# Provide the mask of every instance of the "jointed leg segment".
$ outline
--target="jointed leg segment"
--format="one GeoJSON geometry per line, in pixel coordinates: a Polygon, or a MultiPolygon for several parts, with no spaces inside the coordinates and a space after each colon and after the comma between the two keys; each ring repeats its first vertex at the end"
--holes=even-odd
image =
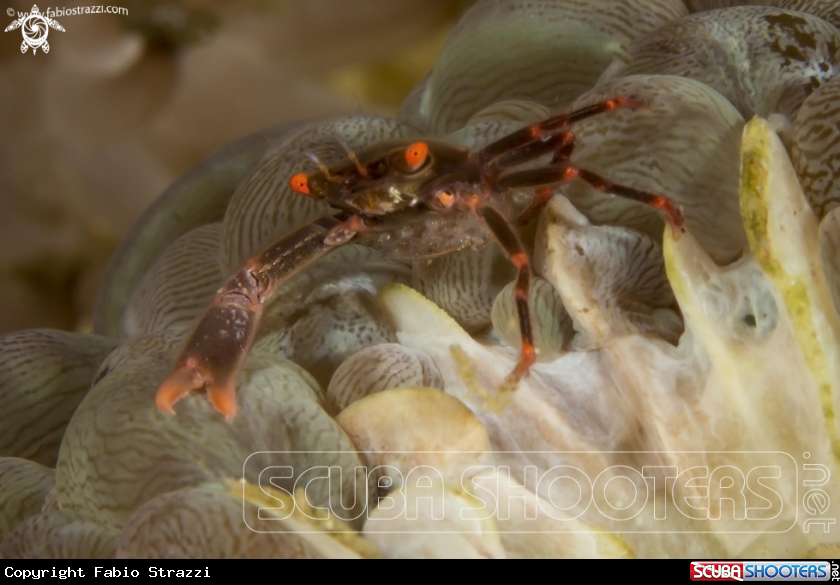
{"type": "MultiPolygon", "coordinates": [[[[533,147],[534,143],[544,143],[555,140],[557,136],[569,132],[568,127],[573,124],[588,118],[620,108],[641,109],[647,107],[644,103],[631,97],[616,96],[567,114],[562,114],[528,126],[498,140],[483,148],[479,154],[479,160],[484,164],[503,156],[510,160],[519,160],[518,150],[523,149],[527,150],[533,147]]],[[[551,148],[544,151],[547,153],[555,149],[551,148]]]]}
{"type": "Polygon", "coordinates": [[[519,360],[515,368],[505,381],[501,390],[514,391],[518,383],[528,373],[530,366],[536,362],[536,355],[530,318],[529,297],[531,274],[529,257],[519,238],[504,217],[492,207],[486,207],[478,211],[489,229],[517,269],[517,277],[514,287],[514,294],[521,334],[521,348],[519,360]]]}
{"type": "MultiPolygon", "coordinates": [[[[640,190],[615,183],[591,171],[579,168],[567,162],[555,165],[505,174],[498,181],[498,187],[504,189],[523,188],[563,183],[576,179],[581,179],[597,190],[602,192],[616,195],[642,203],[663,212],[677,239],[684,230],[684,218],[681,210],[670,198],[660,195],[640,190]]],[[[531,207],[535,205],[547,203],[550,197],[546,198],[543,186],[526,212],[531,213],[537,213],[531,207]]]]}
{"type": "MultiPolygon", "coordinates": [[[[434,177],[438,181],[428,184],[430,209],[442,212],[470,210],[478,214],[518,270],[514,291],[522,343],[518,363],[503,385],[504,390],[514,390],[536,360],[529,306],[531,271],[529,258],[518,236],[505,217],[493,207],[493,196],[506,190],[521,188],[536,188],[536,195],[518,219],[520,223],[530,221],[552,197],[558,184],[579,178],[600,191],[635,200],[664,212],[676,235],[683,230],[683,215],[669,198],[617,184],[593,172],[575,166],[569,161],[575,146],[575,136],[569,126],[584,119],[619,108],[641,109],[644,104],[632,98],[618,96],[568,114],[556,116],[524,128],[493,143],[470,156],[468,172],[434,177]],[[518,171],[508,170],[548,155],[552,158],[544,167],[518,171]]],[[[336,217],[326,216],[298,229],[249,259],[240,270],[225,282],[193,331],[172,372],[159,387],[156,400],[158,407],[165,412],[174,413],[173,405],[193,389],[205,389],[215,409],[231,419],[236,413],[235,384],[240,369],[253,343],[261,319],[263,306],[283,283],[302,268],[334,248],[378,228],[360,212],[336,217]]],[[[291,188],[303,195],[310,195],[309,175],[299,172],[290,179],[291,188]]],[[[355,164],[359,177],[369,178],[368,168],[347,148],[349,157],[355,164]]],[[[330,169],[313,157],[327,181],[340,182],[340,175],[331,175],[330,169]]],[[[417,165],[428,159],[425,149],[417,165]]]]}
{"type": "Polygon", "coordinates": [[[617,184],[592,172],[585,169],[574,168],[579,178],[587,183],[597,190],[640,202],[663,212],[674,233],[675,238],[679,238],[684,229],[684,218],[681,210],[670,198],[660,195],[617,184]]]}
{"type": "Polygon", "coordinates": [[[356,234],[347,231],[356,224],[349,220],[342,221],[334,217],[323,217],[293,232],[248,260],[217,292],[213,301],[199,321],[177,361],[174,371],[164,380],[157,392],[156,402],[159,409],[174,415],[173,405],[193,389],[205,389],[215,409],[230,419],[236,415],[235,383],[238,373],[252,345],[261,318],[263,305],[289,277],[336,246],[335,241],[346,242],[356,234]]]}
{"type": "Polygon", "coordinates": [[[677,237],[684,231],[684,220],[680,209],[666,197],[617,184],[595,173],[572,165],[569,161],[575,146],[575,135],[568,127],[577,122],[622,107],[637,109],[647,107],[644,103],[631,97],[617,96],[570,113],[557,116],[526,127],[487,146],[478,153],[479,160],[491,169],[487,175],[493,189],[508,189],[538,187],[537,194],[517,220],[517,224],[524,224],[531,220],[552,197],[554,191],[552,186],[578,178],[588,183],[597,190],[641,202],[663,212],[677,237]],[[545,167],[516,172],[504,173],[506,169],[545,155],[553,153],[550,164],[545,167]]]}

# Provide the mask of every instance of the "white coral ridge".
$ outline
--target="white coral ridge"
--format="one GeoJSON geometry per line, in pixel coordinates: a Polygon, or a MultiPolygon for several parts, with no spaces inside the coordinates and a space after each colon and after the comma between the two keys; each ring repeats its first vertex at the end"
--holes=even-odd
{"type": "MultiPolygon", "coordinates": [[[[840,551],[838,474],[840,373],[840,210],[830,181],[806,181],[806,198],[782,141],[791,141],[798,167],[814,178],[830,167],[832,151],[810,158],[837,120],[827,84],[802,106],[806,88],[840,66],[824,47],[840,46],[840,31],[816,17],[773,8],[742,7],[687,16],[683,0],[479,0],[453,32],[433,71],[405,102],[396,119],[367,115],[303,122],[254,135],[217,152],[170,189],[121,246],[99,295],[97,332],[123,335],[121,342],[97,335],[25,332],[0,339],[0,390],[3,439],[0,443],[0,557],[235,558],[582,557],[815,558],[840,551]],[[312,155],[330,166],[371,145],[431,135],[474,150],[557,110],[588,106],[613,95],[633,95],[650,106],[642,110],[619,109],[576,123],[574,162],[613,181],[670,197],[685,211],[686,231],[677,237],[654,208],[599,192],[576,181],[561,185],[537,222],[520,230],[534,270],[531,304],[537,361],[514,391],[505,381],[517,362],[520,343],[510,264],[497,245],[416,260],[406,238],[354,241],[285,281],[265,310],[256,341],[237,381],[237,417],[227,422],[198,391],[179,400],[174,417],[156,409],[154,395],[200,315],[223,281],[248,257],[301,224],[330,211],[323,202],[298,195],[287,184],[293,173],[315,171],[312,155]],[[748,44],[711,43],[722,58],[681,60],[714,30],[744,31],[748,44]],[[706,85],[720,78],[716,63],[737,63],[736,87],[706,85]],[[755,112],[788,116],[779,137],[755,112]]],[[[525,206],[531,193],[511,193],[511,214],[525,206]]],[[[429,214],[426,229],[444,226],[452,215],[429,214]]]]}
{"type": "MultiPolygon", "coordinates": [[[[835,542],[837,429],[834,413],[840,382],[840,329],[819,256],[817,221],[807,205],[783,146],[766,121],[756,118],[745,127],[743,143],[742,207],[752,250],[726,267],[716,266],[689,231],[676,241],[666,229],[664,249],[668,276],[685,320],[685,331],[676,347],[652,336],[628,335],[594,351],[565,354],[550,362],[537,364],[507,404],[493,393],[516,363],[514,352],[476,342],[442,311],[406,286],[392,285],[378,299],[395,326],[400,344],[430,355],[443,376],[445,391],[471,408],[489,431],[493,449],[532,452],[495,455],[495,464],[510,466],[528,480],[528,465],[534,465],[533,479],[560,465],[574,466],[593,482],[592,503],[579,518],[616,535],[637,556],[702,556],[755,557],[802,556],[821,543],[835,542]]],[[[555,198],[547,209],[540,229],[552,233],[545,256],[562,243],[563,231],[576,212],[564,198],[555,198]]],[[[539,481],[535,496],[568,498],[569,494],[539,481]]],[[[558,289],[571,313],[579,283],[558,289]]],[[[566,272],[562,264],[537,267],[549,280],[566,272]]],[[[543,534],[538,538],[547,547],[555,534],[543,534]]],[[[536,531],[565,530],[560,523],[536,531]]]]}

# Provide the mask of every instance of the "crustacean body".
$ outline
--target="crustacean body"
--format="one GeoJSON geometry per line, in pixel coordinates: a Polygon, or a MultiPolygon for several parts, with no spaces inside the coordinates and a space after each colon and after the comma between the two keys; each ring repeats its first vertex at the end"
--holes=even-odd
{"type": "Polygon", "coordinates": [[[298,271],[336,247],[360,238],[397,257],[422,259],[470,247],[480,248],[494,238],[516,267],[515,297],[522,342],[519,361],[501,389],[512,390],[535,361],[528,297],[531,275],[530,261],[511,220],[521,224],[532,220],[553,195],[556,185],[579,178],[598,190],[634,200],[661,210],[676,234],[683,230],[683,214],[669,198],[617,184],[569,162],[576,141],[570,125],[582,119],[623,107],[638,109],[644,105],[631,98],[619,96],[567,114],[555,116],[512,133],[473,153],[433,139],[382,143],[356,153],[347,149],[349,162],[331,169],[317,161],[320,172],[296,174],[289,179],[292,189],[300,195],[324,199],[337,212],[300,227],[257,254],[225,282],[195,328],[170,375],[162,383],[156,396],[159,409],[173,414],[173,405],[192,389],[205,389],[216,410],[230,418],[236,414],[235,385],[237,374],[253,342],[265,304],[281,284],[298,271]],[[536,189],[536,195],[518,218],[512,218],[511,192],[518,189],[536,189]],[[522,164],[551,156],[546,165],[517,171],[522,164]]]}

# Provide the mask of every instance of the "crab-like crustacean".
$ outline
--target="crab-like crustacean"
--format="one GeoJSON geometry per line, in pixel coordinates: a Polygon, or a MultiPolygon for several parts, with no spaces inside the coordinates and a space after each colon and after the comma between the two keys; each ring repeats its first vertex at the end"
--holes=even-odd
{"type": "Polygon", "coordinates": [[[173,405],[193,389],[205,389],[214,407],[229,419],[236,415],[235,380],[255,337],[263,307],[278,287],[296,272],[334,248],[357,239],[399,258],[421,259],[470,247],[480,248],[494,238],[516,267],[515,297],[522,341],[519,361],[501,389],[513,390],[535,361],[528,298],[531,275],[530,261],[511,220],[521,224],[532,220],[553,195],[556,185],[579,178],[601,191],[639,201],[662,211],[675,234],[684,231],[682,211],[667,197],[616,184],[592,172],[577,167],[569,161],[576,141],[571,126],[577,121],[621,107],[639,109],[645,105],[631,97],[617,96],[570,113],[554,116],[510,134],[473,153],[436,140],[388,142],[354,153],[347,148],[349,161],[332,169],[318,162],[320,172],[295,174],[290,179],[291,188],[301,195],[323,199],[338,212],[302,226],[255,255],[224,283],[193,331],[172,372],[159,387],[156,400],[160,410],[174,414],[173,405]],[[512,218],[512,190],[535,188],[537,193],[518,218],[512,218]],[[545,166],[516,170],[523,164],[552,156],[545,166]]]}

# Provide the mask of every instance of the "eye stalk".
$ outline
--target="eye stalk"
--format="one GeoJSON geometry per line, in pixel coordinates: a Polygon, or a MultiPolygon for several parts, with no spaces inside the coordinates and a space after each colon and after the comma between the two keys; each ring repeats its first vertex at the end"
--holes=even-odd
{"type": "Polygon", "coordinates": [[[410,172],[418,171],[424,165],[428,159],[429,153],[429,146],[424,142],[414,142],[406,148],[404,156],[410,172]]]}
{"type": "Polygon", "coordinates": [[[310,195],[309,180],[308,176],[304,173],[297,173],[291,177],[289,183],[292,190],[297,193],[303,195],[310,195]]]}

